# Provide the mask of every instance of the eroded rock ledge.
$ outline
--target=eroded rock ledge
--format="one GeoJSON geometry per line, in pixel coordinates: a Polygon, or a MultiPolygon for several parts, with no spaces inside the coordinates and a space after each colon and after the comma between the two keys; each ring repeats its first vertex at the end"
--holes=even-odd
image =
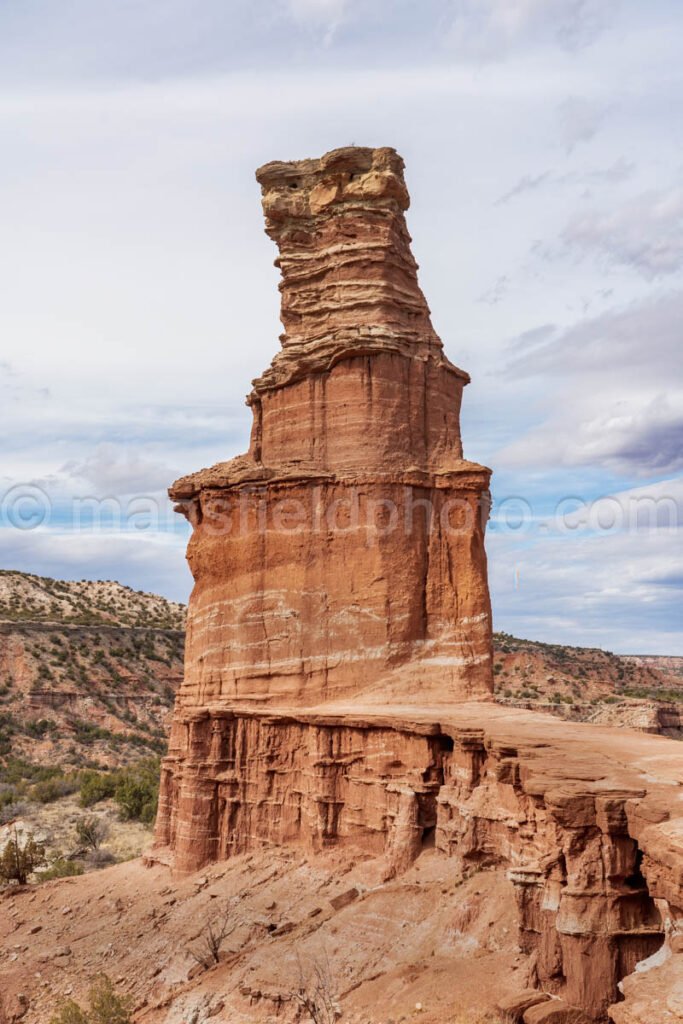
{"type": "MultiPolygon", "coordinates": [[[[190,872],[206,862],[273,845],[295,844],[316,851],[347,845],[386,859],[386,878],[405,870],[428,844],[453,861],[453,874],[494,866],[505,867],[519,914],[519,944],[530,960],[537,989],[599,1021],[620,996],[619,982],[654,953],[663,962],[678,949],[683,889],[680,858],[683,818],[672,818],[672,787],[680,786],[683,774],[675,742],[655,737],[629,736],[629,757],[623,756],[624,731],[561,724],[533,714],[464,704],[458,709],[380,711],[375,707],[277,711],[212,708],[176,720],[162,783],[158,840],[173,847],[177,869],[190,872]]],[[[641,1020],[628,1014],[627,1004],[617,1004],[610,1012],[618,1024],[641,1020]]]]}

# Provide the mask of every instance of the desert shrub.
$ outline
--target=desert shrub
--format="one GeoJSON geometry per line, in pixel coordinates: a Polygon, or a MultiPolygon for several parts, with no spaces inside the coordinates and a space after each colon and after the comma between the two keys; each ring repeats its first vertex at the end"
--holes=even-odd
{"type": "Polygon", "coordinates": [[[44,865],[46,861],[44,847],[35,841],[34,837],[30,834],[21,839],[15,829],[14,834],[6,844],[0,858],[0,880],[8,883],[14,881],[21,885],[25,885],[33,872],[44,865]]]}
{"type": "Polygon", "coordinates": [[[75,1001],[70,999],[61,1003],[50,1020],[50,1024],[132,1024],[130,998],[117,994],[111,981],[106,975],[100,975],[95,980],[89,991],[87,1008],[83,1009],[75,1001]]]}
{"type": "Polygon", "coordinates": [[[222,944],[225,939],[235,928],[235,924],[231,922],[229,908],[226,907],[222,913],[209,920],[204,927],[195,945],[187,948],[190,954],[197,963],[206,969],[220,962],[220,953],[222,944]]]}
{"type": "Polygon", "coordinates": [[[154,821],[157,807],[159,787],[160,759],[155,757],[142,760],[135,765],[120,771],[114,797],[120,809],[121,817],[125,820],[138,820],[148,825],[154,821]]]}
{"type": "Polygon", "coordinates": [[[41,882],[63,878],[81,876],[84,872],[83,864],[60,857],[55,860],[48,868],[38,873],[36,878],[41,882]]]}
{"type": "Polygon", "coordinates": [[[5,825],[25,815],[28,809],[26,804],[21,801],[9,801],[0,805],[0,826],[5,825]]]}
{"type": "Polygon", "coordinates": [[[86,857],[86,861],[89,867],[96,869],[104,868],[112,864],[117,863],[117,859],[111,851],[103,848],[99,848],[94,850],[90,850],[86,857]]]}
{"type": "Polygon", "coordinates": [[[18,788],[14,785],[4,782],[0,782],[0,808],[11,803],[15,803],[18,798],[19,794],[18,788]]]}
{"type": "Polygon", "coordinates": [[[51,1019],[49,1024],[88,1024],[89,1019],[87,1015],[76,1002],[70,999],[62,1002],[51,1019]]]}
{"type": "Polygon", "coordinates": [[[24,730],[27,736],[30,736],[34,739],[41,739],[49,732],[56,732],[57,727],[56,723],[47,718],[41,718],[36,721],[26,723],[24,730]]]}
{"type": "Polygon", "coordinates": [[[26,783],[35,783],[63,776],[64,772],[61,766],[55,765],[49,767],[32,763],[16,757],[8,757],[0,765],[0,786],[7,785],[18,787],[23,787],[22,792],[24,791],[26,783]]]}
{"type": "Polygon", "coordinates": [[[294,1002],[300,1009],[315,1024],[335,1024],[342,1014],[338,999],[337,986],[328,957],[325,953],[321,959],[312,960],[307,971],[298,956],[299,977],[297,986],[292,993],[294,1002]]]}
{"type": "Polygon", "coordinates": [[[100,727],[93,723],[81,719],[73,718],[70,723],[74,731],[74,737],[76,742],[83,745],[91,745],[99,740],[111,740],[115,737],[110,730],[100,727]]]}
{"type": "Polygon", "coordinates": [[[38,782],[33,785],[30,792],[31,798],[39,802],[44,804],[53,802],[78,790],[79,786],[79,780],[75,775],[71,777],[67,776],[49,778],[38,782]]]}
{"type": "Polygon", "coordinates": [[[10,753],[12,742],[12,737],[17,730],[17,725],[11,714],[7,713],[0,713],[0,756],[5,756],[10,753]]]}
{"type": "Polygon", "coordinates": [[[113,797],[116,789],[117,779],[115,774],[92,771],[85,771],[80,774],[80,791],[79,802],[82,807],[90,807],[102,800],[113,797]]]}
{"type": "Polygon", "coordinates": [[[143,759],[131,766],[112,772],[84,771],[80,772],[80,806],[90,807],[102,800],[113,797],[118,805],[121,816],[124,820],[139,820],[146,824],[152,823],[156,814],[158,795],[160,767],[160,758],[155,756],[143,759]]]}
{"type": "Polygon", "coordinates": [[[76,823],[76,832],[78,841],[89,849],[94,850],[98,850],[101,844],[108,834],[109,828],[106,821],[94,815],[82,818],[76,823]]]}

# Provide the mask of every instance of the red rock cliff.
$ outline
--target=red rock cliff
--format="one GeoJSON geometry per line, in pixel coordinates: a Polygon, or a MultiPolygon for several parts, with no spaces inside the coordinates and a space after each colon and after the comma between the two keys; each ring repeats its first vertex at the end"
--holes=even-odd
{"type": "Polygon", "coordinates": [[[187,554],[195,581],[189,612],[186,675],[178,704],[184,708],[237,700],[308,702],[362,692],[398,666],[412,666],[407,691],[414,700],[435,687],[449,700],[488,696],[492,689],[490,611],[483,540],[490,471],[462,459],[459,423],[461,392],[469,377],[446,359],[419,285],[404,216],[408,203],[401,158],[391,149],[346,148],[314,160],[269,164],[258,171],[267,228],[280,250],[283,346],[248,398],[254,417],[250,451],[243,456],[177,481],[169,492],[195,526],[187,554]]]}

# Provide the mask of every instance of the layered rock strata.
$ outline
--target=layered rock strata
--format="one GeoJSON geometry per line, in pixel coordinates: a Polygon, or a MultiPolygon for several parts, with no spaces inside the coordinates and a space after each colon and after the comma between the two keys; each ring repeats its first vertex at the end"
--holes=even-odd
{"type": "Polygon", "coordinates": [[[169,493],[195,527],[187,554],[195,582],[188,618],[186,675],[178,706],[190,708],[216,701],[243,700],[305,702],[360,692],[397,665],[414,663],[416,691],[435,684],[449,700],[486,696],[492,692],[490,610],[483,539],[488,505],[489,470],[462,459],[459,420],[461,392],[469,377],[446,359],[419,285],[404,216],[408,203],[401,159],[393,150],[350,148],[332,152],[318,160],[269,164],[258,170],[268,231],[280,250],[283,347],[248,396],[254,419],[249,453],[177,481],[169,493]]]}
{"type": "Polygon", "coordinates": [[[317,160],[268,165],[258,172],[268,232],[280,247],[283,347],[248,396],[255,420],[248,454],[177,481],[170,493],[194,527],[187,555],[196,582],[189,608],[185,679],[178,695],[168,755],[163,765],[155,853],[184,875],[218,859],[289,843],[314,851],[351,846],[381,860],[385,880],[403,872],[426,847],[435,847],[456,880],[488,867],[507,871],[510,898],[518,909],[519,939],[533,992],[513,996],[504,1013],[517,1024],[575,1024],[606,1019],[609,1006],[623,1024],[620,984],[640,964],[654,965],[674,954],[683,903],[678,805],[671,795],[683,780],[673,741],[630,733],[626,755],[623,731],[574,725],[491,703],[491,630],[484,547],[489,471],[462,459],[458,412],[466,375],[446,360],[418,285],[403,214],[408,202],[400,158],[391,150],[344,149],[317,160]]]}
{"type": "Polygon", "coordinates": [[[529,976],[538,990],[553,997],[552,1007],[578,1008],[589,1020],[603,1020],[612,1003],[615,1021],[633,1021],[620,1002],[620,982],[651,957],[653,969],[679,955],[683,922],[683,817],[671,791],[683,783],[679,745],[664,738],[629,733],[629,754],[624,755],[624,731],[561,723],[541,715],[483,705],[464,704],[425,710],[364,705],[266,713],[252,709],[206,709],[176,722],[163,775],[158,841],[173,848],[181,874],[207,861],[291,843],[312,851],[349,846],[385,860],[384,878],[394,877],[433,845],[448,861],[447,875],[457,878],[488,868],[505,868],[519,920],[519,945],[529,958],[529,976]]]}

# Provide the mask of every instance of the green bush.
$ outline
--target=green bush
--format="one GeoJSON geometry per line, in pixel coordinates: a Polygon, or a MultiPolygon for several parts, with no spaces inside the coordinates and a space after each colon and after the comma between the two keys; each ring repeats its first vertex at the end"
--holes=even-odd
{"type": "Polygon", "coordinates": [[[89,1020],[88,1015],[81,1009],[79,1005],[72,1000],[69,999],[61,1003],[57,1011],[51,1019],[50,1024],[88,1024],[89,1020]]]}
{"type": "Polygon", "coordinates": [[[68,877],[75,877],[84,874],[84,866],[75,861],[71,861],[64,858],[58,858],[45,870],[40,872],[37,876],[38,880],[41,882],[68,877]]]}
{"type": "Polygon", "coordinates": [[[20,795],[19,790],[13,785],[0,783],[0,809],[6,806],[16,803],[20,795]]]}
{"type": "Polygon", "coordinates": [[[115,773],[102,773],[94,771],[81,772],[80,793],[79,800],[81,807],[89,807],[105,799],[113,797],[116,791],[117,779],[115,773]]]}
{"type": "Polygon", "coordinates": [[[10,823],[15,819],[23,817],[27,811],[27,806],[23,801],[12,801],[0,803],[0,826],[10,823]]]}
{"type": "Polygon", "coordinates": [[[79,789],[79,779],[75,774],[70,777],[68,776],[55,777],[40,781],[33,785],[30,794],[32,799],[44,804],[53,802],[63,797],[75,792],[79,789]]]}
{"type": "Polygon", "coordinates": [[[44,847],[35,841],[34,837],[30,834],[21,839],[15,829],[14,834],[6,844],[0,858],[0,880],[7,882],[15,881],[20,885],[25,885],[33,872],[44,865],[46,861],[44,847]]]}
{"type": "Polygon", "coordinates": [[[150,825],[155,819],[158,799],[160,764],[160,757],[151,757],[144,759],[129,767],[112,772],[85,771],[80,773],[80,806],[90,807],[102,800],[113,797],[118,805],[122,820],[137,820],[150,825]]]}
{"type": "Polygon", "coordinates": [[[64,773],[60,766],[47,767],[28,762],[16,757],[8,757],[4,763],[0,763],[0,784],[19,786],[27,782],[33,783],[60,776],[64,773]]]}
{"type": "Polygon", "coordinates": [[[40,719],[26,722],[23,730],[26,735],[33,738],[42,739],[49,732],[53,733],[57,731],[56,723],[47,719],[40,719]]]}
{"type": "Polygon", "coordinates": [[[90,990],[88,998],[89,1006],[85,1011],[75,1001],[70,999],[61,1003],[56,1012],[50,1020],[50,1024],[132,1024],[130,998],[117,995],[111,980],[105,975],[100,975],[95,981],[90,990]]]}
{"type": "Polygon", "coordinates": [[[160,764],[159,758],[147,758],[120,772],[114,797],[120,809],[121,817],[125,820],[138,820],[146,824],[151,824],[155,818],[158,800],[160,764]]]}
{"type": "Polygon", "coordinates": [[[98,850],[101,844],[107,836],[109,830],[107,822],[102,818],[92,814],[81,819],[76,824],[76,835],[80,844],[91,850],[98,850]]]}
{"type": "Polygon", "coordinates": [[[17,725],[11,714],[7,713],[0,713],[0,756],[5,756],[10,753],[12,744],[12,737],[17,731],[17,725]]]}

